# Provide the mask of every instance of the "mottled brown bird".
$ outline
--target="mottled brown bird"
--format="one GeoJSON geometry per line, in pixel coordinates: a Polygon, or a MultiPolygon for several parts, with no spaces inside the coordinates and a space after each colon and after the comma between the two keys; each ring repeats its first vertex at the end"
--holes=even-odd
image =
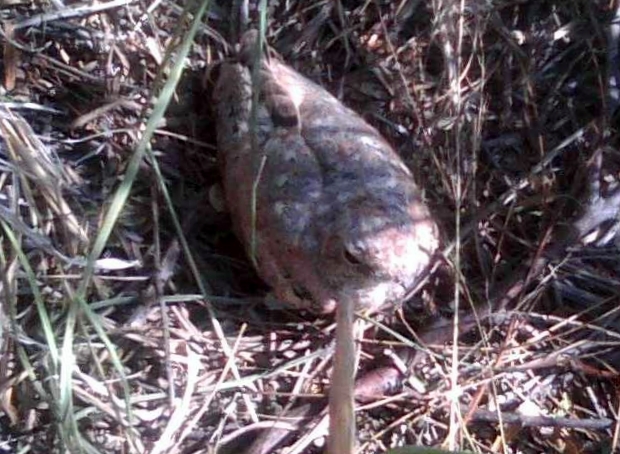
{"type": "Polygon", "coordinates": [[[358,308],[375,308],[385,303],[400,300],[416,283],[438,246],[437,229],[405,164],[374,128],[321,87],[307,79],[273,56],[260,59],[258,83],[253,87],[252,75],[256,33],[249,33],[243,38],[237,62],[222,64],[215,91],[218,146],[226,198],[236,232],[253,258],[259,274],[274,290],[278,298],[297,307],[323,312],[332,312],[340,300],[354,301],[358,308]],[[258,104],[253,118],[252,101],[258,89],[258,104]]]}

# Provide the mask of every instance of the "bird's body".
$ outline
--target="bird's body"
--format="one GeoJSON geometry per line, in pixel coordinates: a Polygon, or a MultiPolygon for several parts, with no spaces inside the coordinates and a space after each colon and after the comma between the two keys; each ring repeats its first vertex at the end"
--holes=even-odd
{"type": "MultiPolygon", "coordinates": [[[[249,58],[240,58],[239,62],[223,63],[215,90],[219,154],[227,202],[237,234],[254,258],[259,275],[273,288],[278,298],[295,306],[330,313],[341,299],[353,299],[358,307],[373,307],[401,299],[414,284],[429,262],[438,245],[437,229],[405,164],[376,130],[325,90],[275,58],[261,60],[256,121],[252,128],[252,72],[249,58]]],[[[242,48],[240,55],[250,55],[251,41],[242,48]]]]}

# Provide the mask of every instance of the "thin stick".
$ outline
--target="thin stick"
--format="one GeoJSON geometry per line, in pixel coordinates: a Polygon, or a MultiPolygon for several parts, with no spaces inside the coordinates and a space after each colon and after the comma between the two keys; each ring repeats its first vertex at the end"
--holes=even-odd
{"type": "Polygon", "coordinates": [[[110,9],[129,6],[135,0],[114,0],[109,2],[95,5],[90,5],[80,6],[73,8],[68,8],[58,11],[48,12],[43,14],[39,14],[26,19],[25,20],[14,25],[14,30],[30,27],[37,27],[49,22],[60,20],[65,20],[76,17],[82,17],[92,15],[110,9]]]}
{"type": "Polygon", "coordinates": [[[472,421],[483,421],[518,425],[524,427],[548,427],[571,428],[594,430],[601,430],[609,428],[613,425],[614,421],[608,418],[589,418],[581,419],[577,418],[557,417],[545,416],[541,415],[535,416],[531,416],[515,413],[501,413],[501,422],[497,413],[483,410],[476,410],[472,416],[472,421]]]}
{"type": "Polygon", "coordinates": [[[354,453],[355,441],[354,382],[356,367],[354,334],[353,336],[355,315],[353,300],[340,301],[337,309],[336,320],[337,324],[336,331],[336,346],[329,399],[330,428],[327,454],[350,454],[354,453]]]}

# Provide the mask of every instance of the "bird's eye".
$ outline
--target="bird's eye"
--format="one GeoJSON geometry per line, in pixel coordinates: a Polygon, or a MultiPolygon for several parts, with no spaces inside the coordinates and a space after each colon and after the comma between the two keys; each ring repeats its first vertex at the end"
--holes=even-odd
{"type": "Polygon", "coordinates": [[[298,285],[293,285],[292,288],[294,295],[303,301],[311,301],[312,299],[312,294],[305,287],[298,285]]]}
{"type": "Polygon", "coordinates": [[[343,253],[344,258],[349,264],[357,266],[361,265],[362,263],[359,258],[354,255],[349,251],[345,249],[343,253]]]}

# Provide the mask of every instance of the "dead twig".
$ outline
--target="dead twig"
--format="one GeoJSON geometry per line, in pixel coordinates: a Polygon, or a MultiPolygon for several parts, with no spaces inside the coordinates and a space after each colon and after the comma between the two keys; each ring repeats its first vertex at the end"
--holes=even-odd
{"type": "Polygon", "coordinates": [[[511,425],[518,425],[524,427],[543,427],[566,428],[578,429],[601,430],[610,428],[615,421],[607,418],[592,419],[594,418],[582,419],[561,417],[541,416],[530,416],[522,414],[502,412],[500,417],[497,412],[482,410],[476,410],[471,416],[471,421],[477,421],[501,423],[511,425]]]}

